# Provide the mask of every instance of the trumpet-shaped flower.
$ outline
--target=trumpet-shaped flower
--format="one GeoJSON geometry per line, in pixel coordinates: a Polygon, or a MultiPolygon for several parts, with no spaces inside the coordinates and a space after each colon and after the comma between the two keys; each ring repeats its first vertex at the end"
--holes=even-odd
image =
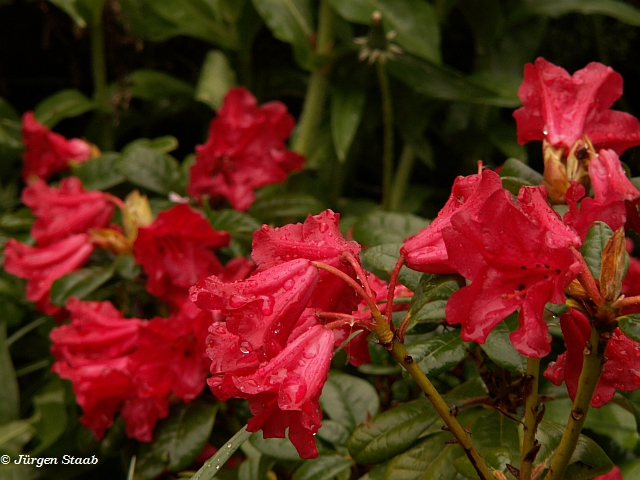
{"type": "Polygon", "coordinates": [[[210,124],[209,137],[204,145],[196,147],[196,159],[191,171],[187,192],[198,199],[206,195],[212,197],[221,196],[227,198],[233,207],[238,210],[246,210],[253,202],[255,198],[254,190],[259,187],[284,181],[288,173],[302,168],[304,161],[302,156],[287,149],[284,142],[290,134],[295,124],[294,119],[288,112],[284,104],[275,101],[266,103],[258,107],[255,97],[243,87],[229,89],[216,118],[210,124]]]}

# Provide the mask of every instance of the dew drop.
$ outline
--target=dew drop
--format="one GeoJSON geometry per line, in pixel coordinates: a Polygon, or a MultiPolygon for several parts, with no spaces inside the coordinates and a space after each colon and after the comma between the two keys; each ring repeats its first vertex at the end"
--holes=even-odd
{"type": "Polygon", "coordinates": [[[328,231],[329,227],[329,225],[323,222],[319,224],[319,229],[321,233],[325,233],[328,231]]]}
{"type": "Polygon", "coordinates": [[[250,353],[251,349],[251,346],[249,342],[245,341],[244,341],[240,343],[239,346],[240,351],[244,354],[246,354],[250,353]]]}
{"type": "Polygon", "coordinates": [[[548,125],[544,125],[543,129],[543,133],[546,137],[549,133],[549,129],[548,125]]]}
{"type": "Polygon", "coordinates": [[[291,279],[288,279],[288,280],[284,282],[283,287],[286,291],[289,291],[293,289],[295,281],[291,279]]]}
{"type": "Polygon", "coordinates": [[[635,385],[639,385],[640,387],[640,372],[634,369],[630,369],[629,372],[633,381],[635,385]]]}

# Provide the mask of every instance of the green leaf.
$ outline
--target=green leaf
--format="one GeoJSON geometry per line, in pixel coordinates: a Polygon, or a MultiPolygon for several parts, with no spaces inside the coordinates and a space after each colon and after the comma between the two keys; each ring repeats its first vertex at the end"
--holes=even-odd
{"type": "Polygon", "coordinates": [[[368,418],[377,414],[379,409],[379,399],[376,389],[366,380],[333,370],[329,375],[320,397],[320,405],[330,418],[338,422],[351,432],[360,424],[368,418]]]}
{"type": "Polygon", "coordinates": [[[133,72],[126,77],[126,81],[131,84],[131,96],[145,100],[162,100],[180,97],[193,98],[194,94],[194,88],[189,84],[173,76],[163,72],[150,69],[141,69],[133,72]]]}
{"type": "Polygon", "coordinates": [[[556,18],[569,13],[579,13],[583,15],[604,15],[614,18],[623,23],[634,26],[640,26],[640,11],[632,6],[622,1],[610,0],[526,0],[524,8],[524,13],[531,15],[543,15],[556,18]]]}
{"type": "Polygon", "coordinates": [[[542,174],[533,169],[519,159],[513,158],[509,158],[504,162],[500,171],[500,177],[516,177],[523,180],[529,185],[541,185],[543,180],[542,174]]]}
{"type": "MultiPolygon", "coordinates": [[[[428,376],[435,376],[443,372],[456,365],[465,358],[467,353],[465,345],[460,336],[460,332],[456,329],[440,335],[437,335],[428,339],[414,343],[407,347],[408,352],[424,373],[428,376]]],[[[408,373],[403,372],[403,376],[409,377],[408,373]]]]}
{"type": "Polygon", "coordinates": [[[581,253],[591,273],[595,279],[600,279],[600,274],[602,251],[610,237],[614,234],[610,227],[603,222],[596,222],[589,228],[584,242],[581,247],[581,253]]]}
{"type": "Polygon", "coordinates": [[[407,213],[403,213],[375,211],[363,217],[354,225],[353,232],[354,239],[363,245],[372,246],[390,243],[402,243],[408,237],[417,233],[428,226],[430,221],[418,216],[407,213]]]}
{"type": "Polygon", "coordinates": [[[448,299],[459,287],[457,280],[453,277],[447,276],[423,275],[420,280],[419,285],[412,298],[409,313],[411,319],[407,327],[407,333],[412,330],[420,323],[440,321],[445,318],[445,307],[448,299]]]}
{"type": "Polygon", "coordinates": [[[485,343],[480,346],[489,357],[497,364],[501,367],[514,373],[522,374],[526,373],[527,365],[527,358],[515,350],[509,336],[513,332],[519,328],[518,318],[518,314],[514,313],[494,327],[487,338],[485,343]]]}
{"type": "Polygon", "coordinates": [[[520,463],[520,446],[518,434],[518,427],[519,423],[509,418],[497,411],[493,411],[481,417],[475,422],[471,430],[474,445],[481,453],[487,450],[502,447],[509,451],[512,460],[518,464],[520,463]]]}
{"type": "Polygon", "coordinates": [[[105,153],[101,156],[79,164],[72,164],[72,170],[74,175],[79,177],[85,189],[90,190],[106,190],[120,184],[126,180],[124,176],[118,169],[120,156],[118,153],[111,152],[105,153]]]}
{"type": "Polygon", "coordinates": [[[38,104],[34,109],[34,113],[38,121],[52,129],[57,123],[63,119],[77,116],[97,108],[97,104],[88,98],[78,90],[71,89],[67,89],[50,96],[38,104]]]}
{"type": "Polygon", "coordinates": [[[248,210],[251,215],[264,221],[268,221],[284,217],[295,217],[304,218],[309,214],[317,214],[326,209],[324,204],[314,196],[300,193],[283,193],[270,195],[258,198],[248,210]]]}
{"type": "Polygon", "coordinates": [[[67,300],[72,296],[84,299],[113,277],[115,271],[113,266],[103,267],[94,266],[77,270],[69,274],[63,276],[53,282],[51,289],[51,301],[56,305],[62,307],[66,304],[67,300]]]}
{"type": "MultiPolygon", "coordinates": [[[[367,263],[374,268],[389,274],[393,271],[399,257],[399,251],[402,245],[401,243],[389,243],[391,244],[378,245],[367,250],[364,254],[367,263]]],[[[422,273],[411,270],[406,267],[402,267],[398,277],[399,281],[414,292],[418,287],[422,273]]]]}
{"type": "Polygon", "coordinates": [[[328,0],[333,8],[344,18],[353,22],[369,25],[374,11],[380,12],[385,32],[395,31],[397,36],[392,40],[406,51],[436,63],[440,63],[440,34],[438,22],[432,7],[429,3],[419,0],[328,0]]]}
{"type": "Polygon", "coordinates": [[[87,24],[85,20],[78,12],[76,8],[76,0],[48,0],[53,4],[65,12],[74,22],[77,26],[81,28],[85,28],[87,24]]]}
{"type": "Polygon", "coordinates": [[[233,235],[252,235],[254,231],[261,227],[261,223],[251,216],[245,213],[230,209],[222,209],[220,210],[208,212],[208,217],[214,229],[220,231],[227,231],[233,235]]]}
{"type": "Polygon", "coordinates": [[[211,50],[207,54],[203,63],[195,92],[195,99],[208,105],[213,109],[217,110],[222,106],[223,100],[229,89],[233,87],[237,84],[237,80],[235,72],[232,68],[226,55],[221,50],[211,50]]]}
{"type": "MultiPolygon", "coordinates": [[[[498,471],[506,472],[506,464],[512,464],[510,452],[505,448],[496,448],[485,450],[481,454],[483,459],[489,468],[498,471]]],[[[466,455],[462,455],[454,461],[454,465],[460,474],[469,479],[478,479],[480,478],[466,455]]]]}
{"type": "Polygon", "coordinates": [[[0,215],[0,231],[10,233],[25,233],[30,230],[34,222],[34,217],[31,211],[27,207],[13,212],[0,215]]]}
{"type": "Polygon", "coordinates": [[[383,462],[406,450],[419,436],[424,431],[440,418],[430,402],[425,397],[406,403],[386,411],[361,425],[356,429],[350,439],[348,444],[349,452],[357,462],[365,465],[383,462]]]}
{"type": "Polygon", "coordinates": [[[219,449],[217,453],[203,464],[203,465],[193,476],[190,480],[210,480],[215,477],[215,476],[220,469],[239,447],[243,446],[252,434],[253,433],[246,431],[246,425],[241,429],[225,444],[224,448],[219,449]]]}
{"type": "Polygon", "coordinates": [[[106,0],[76,0],[75,2],[77,11],[86,21],[90,26],[96,25],[100,23],[101,21],[103,9],[106,0]]]}
{"type": "Polygon", "coordinates": [[[253,434],[250,438],[250,443],[264,454],[280,460],[293,461],[299,461],[300,457],[296,449],[288,438],[263,438],[263,433],[260,431],[253,434]]]}
{"type": "Polygon", "coordinates": [[[245,441],[240,447],[247,458],[243,461],[238,470],[238,480],[268,480],[268,473],[272,468],[276,461],[276,460],[263,454],[249,442],[245,441]]]}
{"type": "Polygon", "coordinates": [[[67,416],[65,400],[65,391],[61,381],[57,378],[48,384],[38,394],[33,397],[34,414],[29,421],[36,428],[36,434],[35,438],[39,441],[38,445],[28,454],[36,456],[55,443],[64,433],[67,426],[67,416]]]}
{"type": "Polygon", "coordinates": [[[520,101],[517,97],[505,96],[497,89],[473,79],[468,78],[456,71],[448,67],[436,65],[425,60],[405,54],[387,62],[387,69],[389,73],[419,93],[432,98],[505,107],[516,107],[520,105],[520,101]]]}
{"type": "Polygon", "coordinates": [[[337,446],[346,446],[352,431],[351,429],[339,422],[331,419],[323,419],[321,428],[318,431],[317,436],[323,440],[337,446]]]}
{"type": "Polygon", "coordinates": [[[618,326],[623,333],[628,337],[637,342],[640,342],[640,314],[631,314],[623,316],[617,318],[618,322],[618,326]]]}
{"type": "MultiPolygon", "coordinates": [[[[23,452],[23,447],[32,439],[36,432],[35,428],[31,424],[28,420],[16,420],[1,424],[0,425],[0,452],[14,455],[18,455],[23,452]]],[[[4,469],[7,467],[0,467],[0,468],[4,469]]]]}
{"type": "Polygon", "coordinates": [[[200,401],[195,401],[188,404],[174,407],[167,418],[159,421],[154,430],[154,439],[151,443],[139,445],[137,471],[147,478],[159,467],[163,470],[179,471],[189,466],[202,450],[210,435],[218,408],[218,404],[207,403],[200,401]]]}
{"type": "Polygon", "coordinates": [[[0,385],[2,385],[3,392],[0,398],[0,425],[19,419],[19,390],[11,357],[6,341],[6,325],[3,320],[0,324],[0,385]]]}
{"type": "Polygon", "coordinates": [[[311,36],[315,30],[313,23],[312,6],[310,0],[253,0],[253,4],[260,15],[275,37],[285,42],[292,44],[296,60],[301,67],[311,69],[313,52],[311,42],[311,36]]]}
{"type": "Polygon", "coordinates": [[[366,91],[362,88],[351,88],[344,87],[340,88],[335,88],[331,93],[331,106],[330,119],[333,144],[340,163],[345,161],[361,120],[366,97],[366,91]]]}
{"type": "MultiPolygon", "coordinates": [[[[451,433],[439,432],[428,436],[413,447],[406,451],[394,457],[387,466],[383,479],[386,480],[416,480],[420,478],[453,478],[453,477],[433,475],[429,477],[424,477],[424,472],[437,460],[440,455],[448,453],[452,445],[446,445],[445,442],[451,438],[451,433]]],[[[451,468],[454,477],[456,474],[455,468],[451,468]]],[[[457,451],[456,456],[450,459],[451,461],[459,455],[457,451]]]]}
{"type": "Polygon", "coordinates": [[[119,169],[126,179],[133,184],[163,195],[167,195],[172,191],[176,191],[180,194],[182,178],[179,164],[174,158],[157,150],[157,149],[140,144],[136,144],[125,147],[120,160],[119,169]]]}
{"type": "Polygon", "coordinates": [[[345,471],[350,471],[351,467],[356,463],[352,460],[339,455],[320,455],[318,458],[305,461],[295,472],[293,476],[293,480],[331,480],[345,471]]]}
{"type": "MultiPolygon", "coordinates": [[[[613,464],[601,447],[597,445],[594,441],[584,435],[580,435],[577,445],[565,474],[565,478],[575,480],[583,480],[591,479],[595,476],[608,472],[613,466],[613,464]]],[[[564,431],[564,426],[548,420],[543,419],[538,428],[537,439],[541,445],[540,451],[538,453],[535,464],[543,463],[548,467],[562,436],[564,431]]]]}

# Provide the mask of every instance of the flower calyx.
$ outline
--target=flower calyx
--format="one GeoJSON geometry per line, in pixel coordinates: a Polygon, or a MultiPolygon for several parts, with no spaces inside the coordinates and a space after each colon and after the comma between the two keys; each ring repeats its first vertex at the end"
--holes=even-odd
{"type": "Polygon", "coordinates": [[[383,65],[388,59],[393,59],[395,54],[399,54],[403,53],[402,49],[390,42],[396,35],[396,31],[390,31],[385,33],[382,23],[382,17],[379,11],[374,11],[372,15],[370,30],[366,37],[361,37],[354,40],[355,43],[362,46],[358,58],[361,61],[367,60],[369,65],[379,62],[383,65]]]}

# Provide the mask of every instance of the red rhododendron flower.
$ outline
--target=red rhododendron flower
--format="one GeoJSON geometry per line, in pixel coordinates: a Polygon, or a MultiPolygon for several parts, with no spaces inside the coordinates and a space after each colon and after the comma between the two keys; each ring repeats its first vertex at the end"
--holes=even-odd
{"type": "Polygon", "coordinates": [[[295,124],[293,117],[288,113],[284,104],[275,101],[266,103],[259,107],[254,96],[243,87],[229,89],[216,118],[210,124],[209,137],[206,143],[195,148],[197,153],[195,163],[191,168],[188,193],[196,198],[200,198],[205,195],[226,197],[236,210],[246,210],[253,202],[255,198],[254,190],[259,187],[284,181],[288,173],[302,168],[305,159],[300,155],[287,150],[285,143],[295,124]]]}
{"type": "Polygon", "coordinates": [[[199,280],[222,271],[222,265],[212,250],[226,246],[230,239],[228,232],[219,232],[213,229],[204,216],[185,204],[178,204],[169,210],[160,212],[152,224],[138,229],[138,235],[134,243],[134,257],[142,266],[148,277],[146,288],[149,292],[165,300],[175,308],[179,308],[188,297],[188,289],[199,280]]]}
{"type": "Polygon", "coordinates": [[[83,162],[91,158],[91,146],[86,142],[79,139],[67,140],[62,136],[49,130],[48,128],[37,121],[33,112],[26,112],[22,118],[22,136],[26,149],[23,155],[25,164],[22,173],[22,177],[25,182],[29,182],[35,179],[46,179],[55,173],[69,169],[69,161],[83,162]]]}
{"type": "MultiPolygon", "coordinates": [[[[352,266],[341,258],[341,254],[349,253],[357,259],[361,247],[357,242],[345,240],[341,235],[338,224],[340,216],[329,209],[317,215],[309,215],[303,224],[299,223],[274,228],[264,225],[253,234],[252,257],[261,272],[290,260],[300,258],[322,262],[334,267],[355,279],[356,275],[352,266]]],[[[329,272],[321,271],[319,284],[310,305],[325,311],[343,312],[348,313],[356,309],[358,302],[355,293],[352,289],[345,290],[344,281],[329,272]]]]}
{"type": "Polygon", "coordinates": [[[297,259],[274,267],[266,271],[257,273],[245,280],[232,283],[226,283],[213,276],[199,282],[191,289],[191,299],[200,308],[211,310],[220,310],[226,317],[226,324],[228,331],[242,339],[238,348],[248,352],[259,350],[260,358],[271,357],[283,349],[287,342],[290,332],[307,306],[318,280],[317,268],[310,264],[309,260],[297,259]]]}
{"type": "Polygon", "coordinates": [[[460,176],[455,180],[450,197],[445,205],[428,227],[413,236],[406,239],[401,249],[401,253],[405,256],[407,266],[414,270],[431,273],[455,273],[456,269],[449,264],[448,255],[442,235],[442,230],[450,225],[451,217],[457,212],[464,210],[469,211],[472,217],[479,212],[486,199],[496,191],[502,188],[500,177],[493,171],[486,169],[479,175],[460,176]]]}
{"type": "Polygon", "coordinates": [[[63,239],[72,234],[87,233],[90,229],[107,227],[115,209],[114,205],[109,201],[107,194],[99,191],[85,191],[80,181],[76,176],[62,179],[59,188],[50,187],[42,180],[35,181],[25,188],[22,193],[22,200],[32,211],[37,218],[31,230],[31,235],[37,242],[40,247],[51,244],[63,239]]]}
{"type": "Polygon", "coordinates": [[[526,64],[524,72],[524,80],[517,93],[524,106],[513,113],[516,120],[519,144],[523,144],[529,141],[546,139],[551,145],[570,150],[578,139],[585,135],[589,138],[597,150],[604,148],[613,150],[619,154],[628,148],[640,144],[640,124],[636,118],[629,114],[609,109],[622,94],[622,77],[609,67],[593,62],[571,76],[563,69],[548,62],[542,58],[538,58],[534,64],[526,64]]]}
{"type": "Polygon", "coordinates": [[[517,206],[508,191],[496,191],[484,204],[475,216],[468,210],[461,211],[451,217],[451,225],[442,231],[449,258],[449,264],[473,283],[455,292],[446,304],[447,321],[452,324],[462,323],[461,337],[466,341],[484,342],[489,332],[509,314],[520,308],[519,320],[520,328],[509,336],[515,347],[523,355],[540,357],[549,353],[550,349],[546,325],[542,317],[544,306],[547,302],[565,303],[564,289],[580,270],[580,263],[575,259],[571,247],[580,246],[580,239],[573,230],[563,224],[547,202],[544,187],[524,187],[520,190],[517,206]]]}
{"type": "MultiPolygon", "coordinates": [[[[640,388],[640,344],[627,337],[616,327],[607,345],[604,356],[608,359],[603,365],[603,370],[590,405],[599,408],[609,402],[613,397],[616,390],[632,391],[640,388]]],[[[577,390],[579,377],[582,370],[585,346],[590,337],[591,327],[587,318],[579,311],[571,309],[559,319],[565,340],[566,352],[559,356],[556,363],[550,365],[544,373],[545,377],[556,385],[560,385],[564,380],[570,397],[574,399],[577,390]]]]}
{"type": "Polygon", "coordinates": [[[7,240],[4,251],[5,258],[4,267],[6,271],[22,278],[28,279],[26,290],[26,297],[30,302],[35,302],[38,309],[44,313],[51,314],[58,312],[60,308],[52,304],[49,297],[49,293],[53,282],[64,275],[72,272],[85,264],[94,249],[88,234],[76,234],[44,247],[32,247],[12,239],[7,240]]]}
{"type": "Polygon", "coordinates": [[[262,429],[265,438],[284,438],[286,429],[289,428],[289,438],[298,451],[301,458],[314,458],[318,456],[314,437],[321,425],[322,414],[318,400],[329,371],[334,339],[333,333],[321,326],[315,326],[305,332],[290,343],[274,358],[262,366],[252,375],[235,379],[237,387],[242,391],[244,398],[249,398],[249,405],[254,416],[248,422],[248,431],[255,431],[262,429]]]}
{"type": "Polygon", "coordinates": [[[616,466],[614,466],[611,470],[611,471],[605,474],[597,476],[592,480],[624,480],[620,468],[616,466]]]}
{"type": "Polygon", "coordinates": [[[112,425],[114,416],[127,399],[132,398],[135,392],[133,380],[128,370],[128,356],[136,347],[143,322],[137,319],[124,319],[119,311],[108,302],[83,302],[75,298],[70,298],[65,307],[71,312],[71,324],[54,328],[50,335],[53,343],[51,349],[56,361],[51,369],[62,377],[71,381],[76,400],[83,410],[83,415],[80,419],[81,423],[92,430],[96,437],[101,440],[107,428],[112,425]]]}

